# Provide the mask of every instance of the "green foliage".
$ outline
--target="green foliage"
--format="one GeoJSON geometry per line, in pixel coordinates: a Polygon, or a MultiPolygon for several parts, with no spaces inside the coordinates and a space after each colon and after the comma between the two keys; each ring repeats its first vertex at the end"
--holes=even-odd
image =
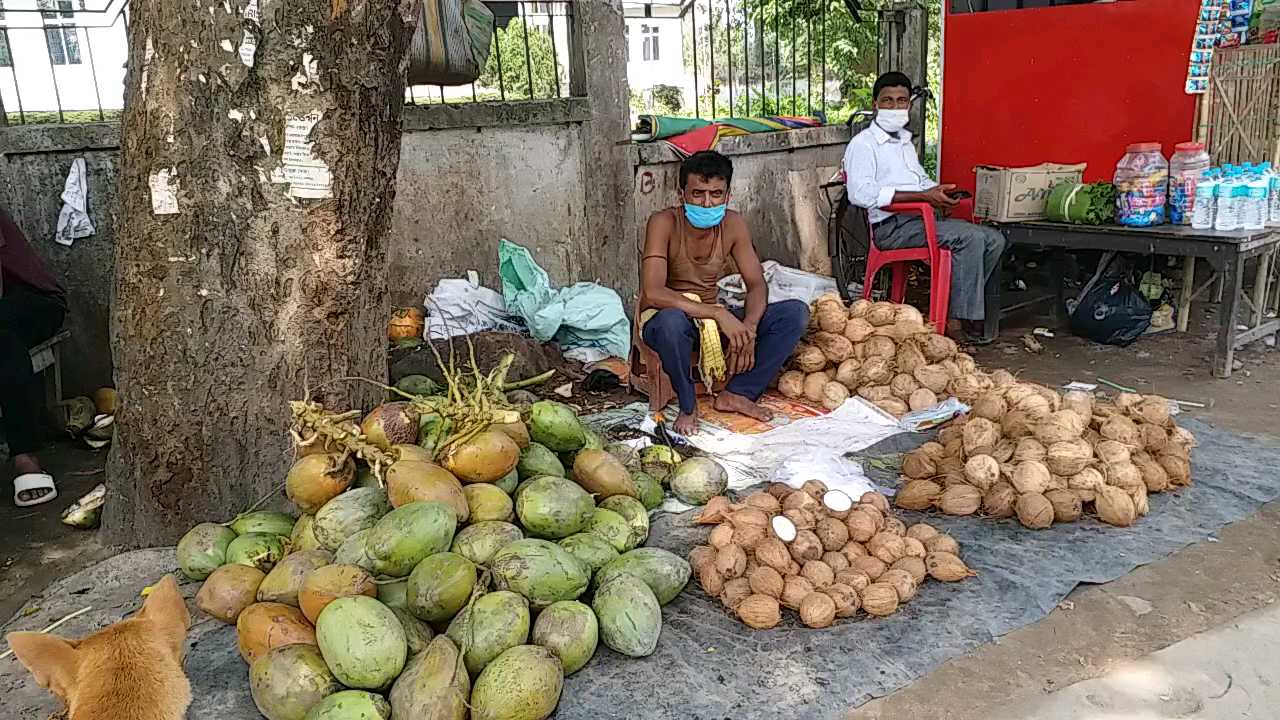
{"type": "Polygon", "coordinates": [[[682,90],[676,86],[661,84],[653,85],[652,91],[652,95],[655,102],[662,110],[668,113],[675,113],[681,111],[683,104],[682,90]]]}
{"type": "MultiPolygon", "coordinates": [[[[507,99],[557,98],[557,63],[554,46],[550,34],[536,27],[527,28],[524,24],[513,20],[504,28],[500,28],[496,34],[497,44],[490,53],[486,66],[477,81],[478,85],[494,90],[504,87],[507,99]]],[[[566,84],[564,68],[559,68],[560,87],[564,88],[566,84]]]]}
{"type": "Polygon", "coordinates": [[[9,125],[28,124],[78,124],[98,122],[116,122],[121,119],[122,110],[104,110],[100,118],[98,110],[64,110],[60,119],[57,111],[26,111],[22,113],[15,111],[10,111],[6,113],[9,125]]]}

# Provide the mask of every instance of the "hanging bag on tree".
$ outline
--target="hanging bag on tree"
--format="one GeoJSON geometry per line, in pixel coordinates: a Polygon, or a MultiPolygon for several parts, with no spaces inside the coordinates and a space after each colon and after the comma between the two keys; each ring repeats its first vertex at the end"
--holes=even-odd
{"type": "Polygon", "coordinates": [[[422,0],[419,6],[418,25],[410,43],[408,76],[409,84],[465,85],[476,80],[484,68],[490,52],[494,23],[493,13],[479,0],[422,0]]]}

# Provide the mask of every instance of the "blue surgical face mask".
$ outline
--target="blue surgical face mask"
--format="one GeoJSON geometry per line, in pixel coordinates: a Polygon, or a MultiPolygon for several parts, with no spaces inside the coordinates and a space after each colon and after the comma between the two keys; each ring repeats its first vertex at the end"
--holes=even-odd
{"type": "Polygon", "coordinates": [[[684,208],[686,217],[692,226],[699,229],[709,229],[722,223],[726,213],[727,205],[723,204],[710,207],[685,203],[684,208]]]}

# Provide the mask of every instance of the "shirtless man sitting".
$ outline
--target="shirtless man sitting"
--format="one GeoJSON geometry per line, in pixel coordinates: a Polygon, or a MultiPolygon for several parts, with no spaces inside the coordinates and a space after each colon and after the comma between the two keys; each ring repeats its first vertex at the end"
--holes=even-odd
{"type": "Polygon", "coordinates": [[[772,414],[757,402],[793,351],[806,330],[810,308],[798,299],[769,303],[766,281],[746,223],[739,213],[727,210],[733,170],[731,160],[719,153],[707,150],[690,156],[681,167],[679,177],[682,206],[655,212],[648,220],[642,261],[641,310],[657,310],[642,327],[642,339],[659,357],[679,400],[679,413],[674,429],[685,436],[697,431],[698,423],[692,355],[699,336],[694,320],[715,320],[722,336],[729,381],[713,402],[716,410],[738,413],[767,422],[772,414]],[[717,303],[717,282],[732,272],[730,258],[743,278],[747,290],[744,308],[732,311],[717,303]],[[701,302],[689,299],[685,293],[696,295],[701,302]]]}

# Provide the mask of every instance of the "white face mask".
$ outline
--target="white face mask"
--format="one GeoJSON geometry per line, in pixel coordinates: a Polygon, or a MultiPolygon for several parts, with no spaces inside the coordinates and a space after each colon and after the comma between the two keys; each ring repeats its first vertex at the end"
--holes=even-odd
{"type": "Polygon", "coordinates": [[[892,133],[896,133],[902,130],[906,127],[910,119],[908,109],[878,109],[876,116],[876,121],[879,126],[887,132],[892,133]]]}

